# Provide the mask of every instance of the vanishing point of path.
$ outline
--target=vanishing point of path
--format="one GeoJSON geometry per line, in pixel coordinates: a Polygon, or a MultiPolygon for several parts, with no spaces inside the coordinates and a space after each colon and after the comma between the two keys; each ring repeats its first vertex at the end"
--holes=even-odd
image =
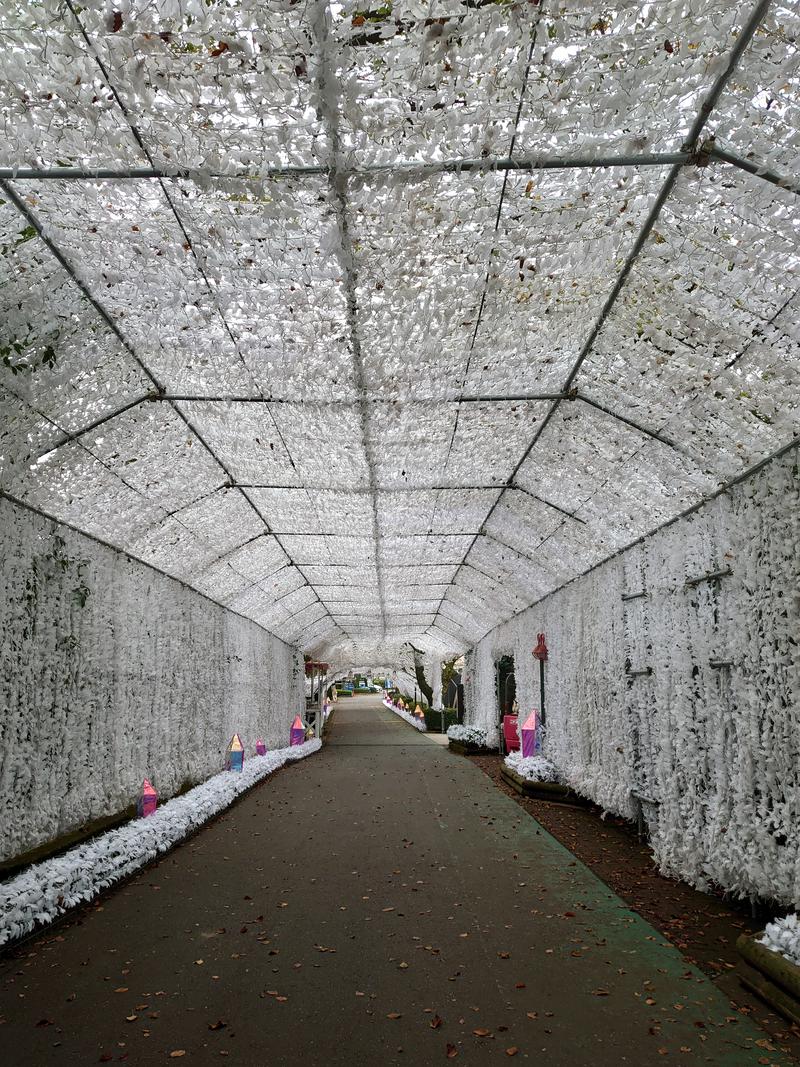
{"type": "Polygon", "coordinates": [[[123,1062],[132,1065],[181,1062],[358,1067],[507,1061],[598,1067],[679,1063],[733,1065],[784,1064],[776,1052],[764,1053],[763,1034],[737,1013],[713,985],[473,765],[414,730],[370,697],[339,702],[328,743],[320,753],[273,776],[185,844],[74,920],[0,961],[0,1062],[7,1067],[123,1062]]]}

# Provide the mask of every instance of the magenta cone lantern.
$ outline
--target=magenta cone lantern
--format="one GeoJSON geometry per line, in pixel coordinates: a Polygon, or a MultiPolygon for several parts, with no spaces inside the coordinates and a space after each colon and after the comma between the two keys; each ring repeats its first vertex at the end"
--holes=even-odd
{"type": "Polygon", "coordinates": [[[137,812],[139,817],[145,817],[155,813],[157,806],[157,792],[149,780],[146,777],[143,782],[142,791],[139,799],[137,803],[137,812]]]}
{"type": "Polygon", "coordinates": [[[267,750],[266,745],[263,739],[259,738],[256,742],[255,749],[257,755],[262,756],[266,754],[267,750]]]}
{"type": "Polygon", "coordinates": [[[305,728],[299,715],[297,715],[290,729],[290,746],[301,745],[305,742],[305,728]]]}
{"type": "Polygon", "coordinates": [[[522,754],[523,758],[534,756],[539,751],[541,747],[539,735],[539,718],[537,710],[533,710],[523,725],[521,730],[522,740],[522,754]]]}

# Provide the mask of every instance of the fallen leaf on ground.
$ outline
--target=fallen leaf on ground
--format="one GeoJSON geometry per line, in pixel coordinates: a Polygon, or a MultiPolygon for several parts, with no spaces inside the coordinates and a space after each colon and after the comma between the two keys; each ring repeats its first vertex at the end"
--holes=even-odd
{"type": "Polygon", "coordinates": [[[402,1017],[402,1013],[392,1012],[387,1014],[386,1018],[393,1020],[399,1019],[402,1017]]]}
{"type": "Polygon", "coordinates": [[[429,1024],[432,1029],[438,1029],[442,1024],[443,1020],[436,1014],[429,1024]]]}
{"type": "Polygon", "coordinates": [[[185,1056],[186,1053],[184,1049],[177,1049],[170,1052],[170,1058],[179,1058],[185,1056]]]}
{"type": "Polygon", "coordinates": [[[599,996],[609,996],[609,990],[607,989],[599,988],[592,991],[592,995],[599,996]]]}
{"type": "Polygon", "coordinates": [[[513,1057],[517,1055],[519,1050],[516,1046],[511,1046],[505,1050],[507,1056],[513,1057]]]}
{"type": "Polygon", "coordinates": [[[458,1056],[458,1049],[453,1045],[448,1043],[446,1047],[446,1057],[451,1059],[458,1056]]]}
{"type": "Polygon", "coordinates": [[[216,1022],[208,1024],[208,1029],[212,1031],[217,1031],[226,1028],[227,1024],[221,1019],[216,1022]]]}
{"type": "Polygon", "coordinates": [[[131,1021],[135,1021],[138,1019],[138,1015],[134,1014],[133,1014],[126,1017],[126,1021],[133,1022],[131,1021]]]}
{"type": "Polygon", "coordinates": [[[483,1028],[477,1028],[473,1030],[473,1035],[480,1037],[485,1037],[490,1036],[491,1032],[489,1029],[483,1028]]]}
{"type": "Polygon", "coordinates": [[[511,954],[509,954],[511,953],[506,951],[502,951],[497,953],[498,957],[504,959],[509,959],[511,954]]]}

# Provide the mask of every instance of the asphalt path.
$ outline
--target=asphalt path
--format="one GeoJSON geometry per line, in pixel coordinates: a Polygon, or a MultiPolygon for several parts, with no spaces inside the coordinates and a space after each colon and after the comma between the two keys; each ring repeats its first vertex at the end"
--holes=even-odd
{"type": "Polygon", "coordinates": [[[471,763],[434,743],[368,696],[339,702],[327,743],[320,753],[274,774],[183,845],[87,910],[0,963],[0,1060],[5,1067],[113,1063],[277,1064],[350,1067],[524,1061],[576,1067],[665,1064],[782,1065],[780,1054],[755,1044],[764,1037],[699,971],[471,763]]]}

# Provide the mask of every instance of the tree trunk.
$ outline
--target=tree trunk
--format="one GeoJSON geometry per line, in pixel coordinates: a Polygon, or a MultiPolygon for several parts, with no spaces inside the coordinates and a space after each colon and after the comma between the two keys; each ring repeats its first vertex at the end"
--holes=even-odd
{"type": "Polygon", "coordinates": [[[425,676],[423,660],[423,653],[412,645],[410,645],[413,655],[415,676],[417,681],[417,684],[428,706],[432,708],[433,693],[432,689],[425,676]]]}

